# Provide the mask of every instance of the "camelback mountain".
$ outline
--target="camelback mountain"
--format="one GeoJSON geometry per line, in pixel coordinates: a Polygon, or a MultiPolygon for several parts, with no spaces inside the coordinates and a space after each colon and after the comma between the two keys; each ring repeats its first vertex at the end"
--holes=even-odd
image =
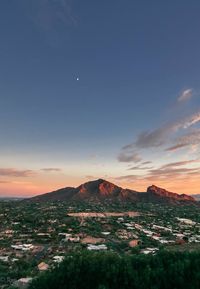
{"type": "Polygon", "coordinates": [[[34,197],[29,199],[29,201],[34,201],[38,202],[47,201],[80,201],[101,202],[117,201],[130,202],[155,202],[160,203],[181,204],[192,204],[196,203],[195,199],[188,195],[182,194],[180,195],[176,193],[169,192],[165,190],[154,185],[148,187],[146,192],[138,192],[133,190],[127,189],[122,188],[114,184],[102,179],[91,181],[83,184],[76,188],[70,187],[63,188],[52,192],[40,195],[34,197]]]}
{"type": "Polygon", "coordinates": [[[167,190],[160,188],[154,185],[153,185],[147,188],[147,194],[150,198],[154,199],[161,198],[167,199],[170,202],[180,201],[195,202],[195,199],[191,196],[184,194],[179,194],[167,191],[167,190]]]}

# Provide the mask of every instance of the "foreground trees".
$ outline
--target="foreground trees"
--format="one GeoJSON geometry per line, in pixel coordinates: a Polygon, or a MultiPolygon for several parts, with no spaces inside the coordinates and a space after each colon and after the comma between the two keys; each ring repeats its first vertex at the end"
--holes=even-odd
{"type": "Polygon", "coordinates": [[[200,289],[200,253],[172,253],[166,252],[160,253],[154,256],[137,255],[129,256],[122,256],[112,253],[104,253],[82,252],[84,253],[67,256],[63,263],[61,264],[53,270],[42,275],[31,284],[30,289],[116,289],[187,289],[200,289]]]}

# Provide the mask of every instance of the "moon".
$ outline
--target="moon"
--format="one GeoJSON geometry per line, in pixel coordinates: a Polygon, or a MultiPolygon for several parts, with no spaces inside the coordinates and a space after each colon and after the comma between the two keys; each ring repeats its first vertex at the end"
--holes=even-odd
{"type": "Polygon", "coordinates": [[[77,76],[76,80],[79,81],[79,78],[77,76]]]}

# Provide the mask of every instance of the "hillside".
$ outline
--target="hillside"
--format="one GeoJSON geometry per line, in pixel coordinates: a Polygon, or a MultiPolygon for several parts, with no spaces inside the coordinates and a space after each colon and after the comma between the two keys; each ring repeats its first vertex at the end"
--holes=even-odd
{"type": "Polygon", "coordinates": [[[200,201],[200,194],[197,194],[193,195],[193,196],[195,200],[200,201]]]}
{"type": "Polygon", "coordinates": [[[169,203],[173,204],[180,203],[194,203],[196,202],[194,198],[188,195],[182,194],[180,195],[176,193],[169,192],[166,190],[158,187],[154,185],[148,187],[146,192],[138,192],[133,190],[127,189],[122,188],[114,184],[102,179],[92,181],[82,184],[76,188],[70,187],[63,188],[52,192],[36,196],[28,200],[37,202],[48,201],[80,201],[101,202],[105,201],[142,202],[148,202],[169,203]]]}

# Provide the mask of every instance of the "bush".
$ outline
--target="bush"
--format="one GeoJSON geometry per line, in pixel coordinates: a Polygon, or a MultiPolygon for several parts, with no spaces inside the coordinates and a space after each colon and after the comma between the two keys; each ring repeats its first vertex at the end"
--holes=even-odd
{"type": "Polygon", "coordinates": [[[187,253],[163,252],[153,256],[140,255],[124,256],[120,256],[115,253],[89,252],[83,252],[66,258],[62,264],[61,264],[53,270],[48,272],[37,279],[31,284],[30,289],[116,289],[187,289],[200,289],[200,253],[187,253]]]}

